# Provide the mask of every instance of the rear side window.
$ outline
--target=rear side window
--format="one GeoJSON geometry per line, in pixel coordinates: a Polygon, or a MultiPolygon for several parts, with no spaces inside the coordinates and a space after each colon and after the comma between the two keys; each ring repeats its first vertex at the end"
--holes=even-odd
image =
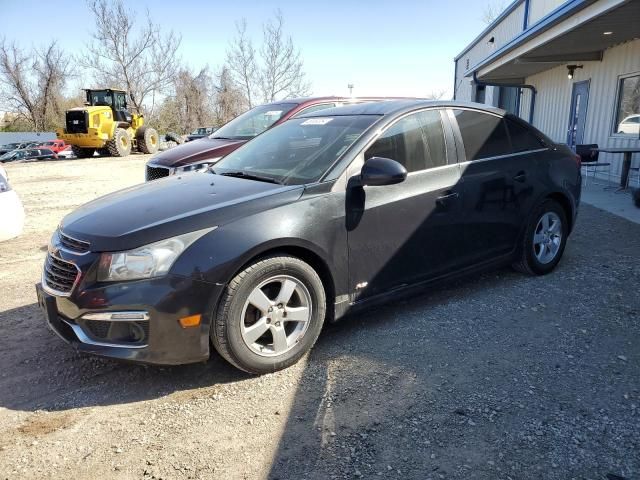
{"type": "Polygon", "coordinates": [[[467,160],[476,160],[498,156],[512,154],[508,135],[504,121],[501,117],[475,111],[465,110],[453,110],[458,124],[466,152],[467,160]]]}
{"type": "Polygon", "coordinates": [[[506,122],[510,137],[513,151],[514,153],[521,152],[543,148],[544,146],[540,140],[526,127],[512,120],[506,119],[506,122]]]}
{"type": "Polygon", "coordinates": [[[402,164],[410,173],[447,164],[443,129],[439,111],[432,110],[430,111],[418,112],[404,117],[389,128],[365,153],[366,160],[372,157],[382,157],[392,159],[402,164]]]}

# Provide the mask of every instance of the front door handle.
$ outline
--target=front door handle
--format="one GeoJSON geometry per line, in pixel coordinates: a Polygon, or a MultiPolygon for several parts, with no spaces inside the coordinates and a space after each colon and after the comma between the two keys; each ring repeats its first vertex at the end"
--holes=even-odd
{"type": "Polygon", "coordinates": [[[518,174],[513,177],[513,180],[518,182],[523,183],[527,180],[526,179],[527,176],[525,172],[519,172],[518,174]]]}
{"type": "Polygon", "coordinates": [[[445,195],[436,198],[436,204],[439,206],[444,207],[448,206],[451,202],[458,199],[460,195],[456,192],[452,192],[445,195]]]}

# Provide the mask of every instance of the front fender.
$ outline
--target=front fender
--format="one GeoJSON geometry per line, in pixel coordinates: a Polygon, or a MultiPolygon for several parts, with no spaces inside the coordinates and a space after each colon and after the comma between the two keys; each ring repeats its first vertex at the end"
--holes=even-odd
{"type": "Polygon", "coordinates": [[[286,249],[302,249],[314,255],[326,264],[333,280],[337,295],[346,293],[348,273],[347,238],[344,223],[344,195],[332,193],[327,195],[303,197],[298,201],[244,217],[216,229],[205,235],[188,248],[178,259],[170,271],[174,274],[188,276],[212,283],[227,284],[241,268],[252,260],[270,251],[286,249]]]}

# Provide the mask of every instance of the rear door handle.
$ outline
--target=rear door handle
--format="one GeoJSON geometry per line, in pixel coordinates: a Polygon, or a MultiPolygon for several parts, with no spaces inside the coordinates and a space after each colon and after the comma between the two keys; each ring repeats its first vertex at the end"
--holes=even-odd
{"type": "Polygon", "coordinates": [[[458,199],[460,195],[456,192],[452,192],[445,195],[436,198],[436,203],[438,206],[445,207],[451,203],[453,201],[458,199]]]}
{"type": "Polygon", "coordinates": [[[526,178],[527,176],[525,172],[520,172],[512,178],[514,179],[512,180],[522,183],[526,181],[526,178]]]}

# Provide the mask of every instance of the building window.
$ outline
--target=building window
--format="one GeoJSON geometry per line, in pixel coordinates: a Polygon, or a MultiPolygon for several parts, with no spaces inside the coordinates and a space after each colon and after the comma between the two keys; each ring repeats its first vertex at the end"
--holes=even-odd
{"type": "Polygon", "coordinates": [[[632,136],[636,138],[640,137],[640,73],[620,78],[618,90],[618,97],[616,109],[615,133],[622,135],[632,136]]]}

